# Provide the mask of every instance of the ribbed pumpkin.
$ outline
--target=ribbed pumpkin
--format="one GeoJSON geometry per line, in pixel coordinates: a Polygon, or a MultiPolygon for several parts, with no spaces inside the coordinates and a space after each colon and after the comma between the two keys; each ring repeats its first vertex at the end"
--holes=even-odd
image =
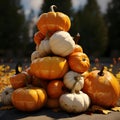
{"type": "Polygon", "coordinates": [[[37,76],[32,76],[31,84],[36,87],[44,88],[46,90],[47,89],[48,81],[46,80],[41,79],[36,77],[37,76]]]}
{"type": "Polygon", "coordinates": [[[42,40],[38,48],[39,53],[41,57],[44,57],[50,55],[52,53],[49,43],[49,39],[47,37],[43,40],[42,40]]]}
{"type": "Polygon", "coordinates": [[[15,89],[26,86],[26,84],[30,83],[31,81],[31,77],[27,72],[23,71],[23,72],[16,74],[10,77],[10,82],[13,88],[15,89]]]}
{"type": "Polygon", "coordinates": [[[50,80],[60,78],[62,78],[64,75],[68,70],[68,64],[66,59],[61,57],[54,56],[52,57],[49,56],[45,57],[36,59],[31,63],[30,68],[31,73],[35,76],[39,78],[47,79],[50,80]]]}
{"type": "Polygon", "coordinates": [[[23,88],[19,88],[15,90],[12,94],[12,102],[15,107],[19,110],[24,111],[33,111],[37,110],[41,108],[46,104],[47,100],[47,94],[45,90],[41,88],[33,87],[25,87],[23,88]]]}
{"type": "Polygon", "coordinates": [[[75,44],[75,48],[74,48],[73,52],[83,52],[83,50],[82,46],[78,45],[79,44],[75,44]]]}
{"type": "Polygon", "coordinates": [[[52,12],[51,10],[50,12],[41,14],[39,18],[38,17],[37,26],[39,30],[40,30],[43,35],[46,35],[48,31],[51,32],[55,32],[59,30],[68,31],[70,29],[71,23],[70,18],[65,14],[61,12],[55,12],[53,8],[56,6],[54,5],[52,5],[51,8],[52,12]]]}
{"type": "Polygon", "coordinates": [[[50,37],[49,42],[50,47],[52,51],[55,55],[58,55],[64,57],[68,55],[73,51],[75,47],[75,43],[73,39],[69,33],[64,31],[58,31],[56,32],[50,37]]]}
{"type": "Polygon", "coordinates": [[[119,88],[120,87],[118,82],[114,75],[111,73],[105,70],[101,69],[101,71],[99,70],[95,70],[90,72],[86,77],[84,83],[83,91],[87,94],[88,94],[91,99],[92,103],[98,105],[105,107],[111,107],[115,106],[116,103],[119,98],[120,91],[119,88]]]}
{"type": "Polygon", "coordinates": [[[63,81],[65,85],[68,89],[72,90],[72,92],[78,92],[83,88],[84,84],[84,77],[80,74],[76,72],[73,71],[69,71],[64,75],[63,80],[63,81]]]}
{"type": "Polygon", "coordinates": [[[34,41],[36,45],[39,45],[40,43],[45,37],[41,32],[42,31],[39,31],[35,33],[34,36],[34,41]]]}
{"type": "Polygon", "coordinates": [[[31,55],[31,62],[35,59],[42,57],[39,52],[40,51],[35,50],[37,51],[33,51],[31,55]]]}
{"type": "Polygon", "coordinates": [[[1,93],[1,102],[5,105],[11,105],[12,103],[11,96],[14,90],[11,86],[9,86],[5,88],[1,93]]]}
{"type": "Polygon", "coordinates": [[[79,52],[75,52],[71,53],[68,57],[68,62],[70,66],[71,70],[76,71],[74,72],[82,73],[88,70],[90,66],[90,61],[88,57],[85,53],[79,52]]]}
{"type": "Polygon", "coordinates": [[[80,93],[68,93],[61,95],[59,99],[60,105],[62,109],[69,113],[80,113],[85,111],[89,108],[91,101],[89,96],[81,91],[78,92],[80,93]]]}

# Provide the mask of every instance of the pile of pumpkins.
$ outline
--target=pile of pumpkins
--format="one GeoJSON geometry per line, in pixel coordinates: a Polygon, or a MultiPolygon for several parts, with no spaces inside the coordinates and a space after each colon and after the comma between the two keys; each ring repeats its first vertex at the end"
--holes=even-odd
{"type": "Polygon", "coordinates": [[[78,113],[83,112],[87,110],[91,104],[95,104],[106,107],[111,107],[115,105],[119,97],[120,89],[119,84],[114,76],[103,68],[101,71],[97,70],[89,72],[88,71],[90,67],[90,62],[89,58],[83,51],[82,47],[75,42],[79,38],[78,34],[74,39],[68,32],[70,28],[71,24],[70,18],[65,14],[61,12],[55,12],[54,9],[55,5],[51,5],[51,12],[41,14],[37,22],[37,26],[38,30],[34,35],[34,41],[36,45],[35,51],[31,55],[31,61],[30,66],[26,70],[16,74],[10,78],[10,81],[12,86],[11,88],[7,88],[3,91],[2,96],[2,100],[4,104],[8,104],[12,103],[18,110],[25,111],[33,111],[41,109],[42,107],[55,108],[60,108],[67,112],[78,113]],[[9,99],[5,99],[9,94],[9,99]]]}

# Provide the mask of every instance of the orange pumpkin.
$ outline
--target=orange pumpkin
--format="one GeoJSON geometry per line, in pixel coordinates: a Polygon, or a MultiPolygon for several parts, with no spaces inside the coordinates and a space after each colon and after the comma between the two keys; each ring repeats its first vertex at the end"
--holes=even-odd
{"type": "Polygon", "coordinates": [[[64,90],[65,87],[63,81],[59,80],[53,80],[51,81],[50,81],[47,87],[47,93],[50,98],[59,98],[64,92],[65,94],[65,88],[64,90]]]}
{"type": "Polygon", "coordinates": [[[25,87],[23,88],[19,88],[15,90],[12,94],[12,102],[15,107],[19,110],[24,111],[33,111],[37,110],[41,108],[46,104],[47,100],[47,95],[45,90],[41,88],[29,87],[25,87]]]}
{"type": "Polygon", "coordinates": [[[39,31],[34,34],[34,38],[33,38],[36,45],[39,45],[41,41],[42,40],[46,37],[40,32],[42,31],[39,31]]]}
{"type": "Polygon", "coordinates": [[[90,66],[90,61],[88,57],[85,53],[79,52],[75,52],[71,53],[68,57],[68,61],[70,68],[74,71],[79,72],[77,73],[82,73],[88,70],[90,66]]]}
{"type": "Polygon", "coordinates": [[[81,34],[77,33],[74,38],[75,43],[75,47],[73,52],[83,52],[83,50],[82,46],[79,45],[78,42],[80,38],[80,35],[81,34]]]}
{"type": "Polygon", "coordinates": [[[83,52],[83,49],[80,45],[76,44],[75,43],[75,47],[73,51],[74,52],[83,52]]]}
{"type": "Polygon", "coordinates": [[[15,89],[26,86],[26,84],[30,83],[31,81],[31,77],[28,73],[24,71],[24,72],[19,73],[14,75],[10,77],[10,82],[13,88],[15,89]]]}
{"type": "Polygon", "coordinates": [[[68,31],[70,29],[71,23],[70,18],[65,14],[61,12],[55,12],[53,8],[57,6],[53,5],[51,7],[52,12],[51,10],[50,12],[41,14],[39,18],[38,17],[37,26],[39,30],[40,30],[43,35],[46,35],[48,31],[53,32],[55,32],[59,30],[68,31]]]}
{"type": "Polygon", "coordinates": [[[119,84],[117,80],[113,74],[107,71],[102,69],[101,71],[97,70],[91,71],[87,77],[85,79],[83,90],[91,99],[92,103],[98,105],[105,107],[113,107],[116,103],[119,98],[120,91],[119,90],[119,84]]]}
{"type": "Polygon", "coordinates": [[[36,77],[37,76],[32,76],[32,82],[31,82],[33,86],[40,87],[44,88],[46,90],[47,89],[48,81],[46,80],[41,79],[36,77]]]}
{"type": "Polygon", "coordinates": [[[59,98],[52,98],[48,97],[46,105],[46,107],[54,109],[52,108],[59,108],[60,106],[59,102],[59,98]]]}
{"type": "Polygon", "coordinates": [[[38,58],[36,59],[31,63],[30,68],[31,73],[35,76],[39,78],[51,80],[54,79],[62,78],[64,75],[68,70],[68,64],[66,59],[61,57],[53,56],[54,57],[46,56],[48,57],[38,58]]]}

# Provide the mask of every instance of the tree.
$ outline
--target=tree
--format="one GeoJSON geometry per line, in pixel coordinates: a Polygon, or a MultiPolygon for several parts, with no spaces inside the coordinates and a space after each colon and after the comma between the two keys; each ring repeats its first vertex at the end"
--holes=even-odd
{"type": "Polygon", "coordinates": [[[71,14],[72,12],[72,8],[71,10],[72,6],[71,0],[56,0],[58,1],[54,0],[44,0],[43,4],[41,10],[42,8],[41,12],[44,13],[42,12],[46,12],[50,11],[50,6],[53,5],[53,4],[57,6],[57,11],[62,12],[68,15],[69,16],[73,15],[71,14]]]}
{"type": "Polygon", "coordinates": [[[120,43],[120,1],[118,0],[112,0],[108,5],[107,14],[105,16],[108,26],[109,38],[108,50],[107,54],[110,55],[109,53],[110,53],[115,50],[117,50],[116,58],[117,57],[120,55],[119,52],[120,54],[120,45],[119,47],[120,43]]]}
{"type": "MultiPolygon", "coordinates": [[[[0,51],[2,51],[1,54],[4,54],[5,57],[5,53],[7,50],[12,52],[12,56],[13,54],[14,56],[18,54],[18,51],[20,51],[24,50],[25,46],[27,43],[28,39],[27,30],[27,26],[25,24],[25,19],[24,12],[20,3],[20,0],[7,0],[9,1],[4,0],[0,0],[0,14],[1,12],[0,19],[0,31],[1,29],[0,34],[0,51]]],[[[8,56],[7,52],[6,55],[7,56],[8,56]]]]}
{"type": "Polygon", "coordinates": [[[107,44],[108,41],[107,36],[107,27],[104,20],[103,16],[101,14],[97,3],[96,0],[88,0],[88,1],[84,8],[79,10],[74,17],[73,23],[74,25],[74,33],[75,35],[78,31],[80,33],[81,37],[80,41],[79,42],[80,45],[82,45],[84,51],[91,56],[102,56],[105,51],[107,44]]]}

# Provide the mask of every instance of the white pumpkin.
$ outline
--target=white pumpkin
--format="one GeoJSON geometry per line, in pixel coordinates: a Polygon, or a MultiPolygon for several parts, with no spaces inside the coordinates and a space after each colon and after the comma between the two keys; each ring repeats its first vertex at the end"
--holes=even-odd
{"type": "Polygon", "coordinates": [[[41,57],[39,51],[33,51],[33,53],[31,55],[31,61],[32,61],[36,59],[41,57]]]}
{"type": "Polygon", "coordinates": [[[65,85],[68,89],[72,90],[72,92],[76,92],[81,90],[83,88],[84,84],[84,77],[79,73],[73,71],[69,71],[64,75],[63,80],[63,81],[65,85]]]}
{"type": "Polygon", "coordinates": [[[11,96],[14,90],[12,87],[7,87],[2,91],[1,96],[1,102],[5,105],[11,105],[12,103],[11,96]]]}
{"type": "Polygon", "coordinates": [[[73,39],[69,33],[64,31],[59,31],[55,32],[50,38],[49,41],[50,47],[52,51],[55,55],[58,55],[64,57],[68,55],[73,51],[75,47],[75,43],[73,39]]]}
{"type": "Polygon", "coordinates": [[[49,41],[49,40],[45,38],[46,39],[42,40],[38,48],[38,50],[40,54],[41,57],[44,57],[52,53],[50,48],[49,41]]]}
{"type": "Polygon", "coordinates": [[[62,109],[69,113],[78,113],[86,111],[89,107],[91,102],[89,96],[81,91],[78,92],[80,93],[75,94],[77,93],[68,93],[61,95],[59,99],[60,105],[62,109]]]}

